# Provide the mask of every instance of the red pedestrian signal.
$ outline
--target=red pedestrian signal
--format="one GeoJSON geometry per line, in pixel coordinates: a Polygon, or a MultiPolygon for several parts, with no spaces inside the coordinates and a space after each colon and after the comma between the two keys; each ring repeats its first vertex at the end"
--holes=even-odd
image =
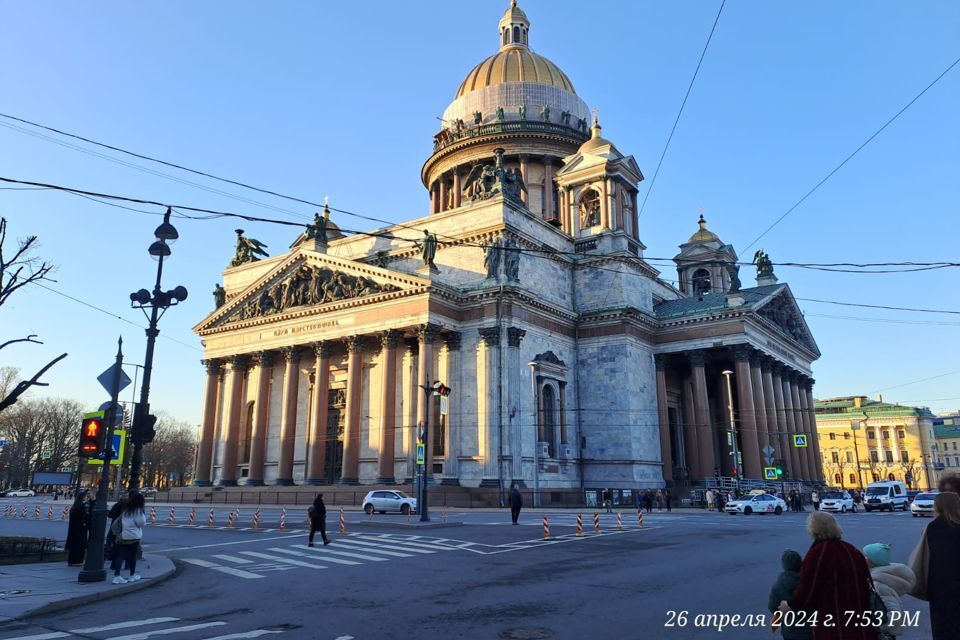
{"type": "Polygon", "coordinates": [[[441,396],[446,397],[450,395],[452,390],[451,388],[445,385],[441,384],[437,384],[434,388],[434,394],[441,396]]]}
{"type": "Polygon", "coordinates": [[[104,421],[102,415],[83,417],[79,445],[78,456],[82,458],[97,458],[100,452],[104,427],[104,421]]]}

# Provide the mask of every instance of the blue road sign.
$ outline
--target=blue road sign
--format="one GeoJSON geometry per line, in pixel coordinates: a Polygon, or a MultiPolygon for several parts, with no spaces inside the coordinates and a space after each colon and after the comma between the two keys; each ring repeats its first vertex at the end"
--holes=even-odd
{"type": "MultiPolygon", "coordinates": [[[[113,438],[111,446],[113,453],[110,463],[112,465],[118,465],[123,463],[123,455],[125,447],[126,436],[126,432],[121,429],[113,431],[113,438]]],[[[102,459],[96,458],[89,458],[86,463],[95,465],[102,464],[102,459]]]]}
{"type": "Polygon", "coordinates": [[[121,391],[129,385],[132,381],[123,370],[122,368],[114,364],[97,377],[98,381],[108,394],[112,393],[115,380],[119,375],[119,384],[118,391],[121,391]]]}
{"type": "Polygon", "coordinates": [[[417,460],[416,465],[425,465],[425,445],[422,443],[417,443],[417,460]]]}
{"type": "Polygon", "coordinates": [[[804,448],[808,446],[807,434],[795,434],[793,437],[793,441],[794,447],[799,448],[804,448]]]}
{"type": "Polygon", "coordinates": [[[777,480],[777,471],[776,467],[764,467],[764,474],[766,480],[777,480]]]}

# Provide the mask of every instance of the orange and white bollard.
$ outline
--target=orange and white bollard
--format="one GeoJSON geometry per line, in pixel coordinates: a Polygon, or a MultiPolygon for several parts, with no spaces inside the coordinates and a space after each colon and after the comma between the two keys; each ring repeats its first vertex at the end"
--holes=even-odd
{"type": "Polygon", "coordinates": [[[254,530],[258,529],[260,521],[261,513],[259,506],[255,511],[252,522],[252,527],[254,530]]]}
{"type": "Polygon", "coordinates": [[[644,524],[644,519],[642,510],[638,509],[637,513],[638,517],[638,522],[639,528],[643,528],[644,524]]]}
{"type": "Polygon", "coordinates": [[[280,516],[279,527],[280,530],[284,530],[286,527],[286,517],[285,508],[282,508],[280,516]]]}
{"type": "Polygon", "coordinates": [[[28,510],[28,506],[24,505],[21,510],[21,518],[27,518],[28,510]]]}
{"type": "Polygon", "coordinates": [[[346,529],[345,528],[345,517],[344,510],[341,506],[340,510],[339,529],[339,534],[344,534],[346,529]]]}
{"type": "Polygon", "coordinates": [[[616,515],[617,515],[617,528],[618,532],[623,530],[622,517],[621,513],[618,511],[616,515]]]}
{"type": "Polygon", "coordinates": [[[35,505],[34,516],[35,519],[40,519],[41,515],[40,511],[40,505],[35,505]]]}
{"type": "Polygon", "coordinates": [[[172,527],[175,523],[175,508],[171,507],[169,514],[168,521],[168,525],[172,527]]]}
{"type": "Polygon", "coordinates": [[[595,513],[594,516],[594,530],[593,528],[594,533],[600,533],[601,531],[600,526],[600,522],[599,513],[595,513]]]}
{"type": "Polygon", "coordinates": [[[12,509],[12,505],[6,505],[4,509],[4,517],[11,517],[12,509]]]}
{"type": "Polygon", "coordinates": [[[157,521],[157,511],[155,506],[151,507],[150,516],[150,521],[151,525],[155,525],[157,521]]]}
{"type": "Polygon", "coordinates": [[[551,537],[548,520],[548,516],[544,514],[543,519],[543,539],[548,541],[551,537]]]}
{"type": "Polygon", "coordinates": [[[208,520],[208,528],[213,528],[215,523],[214,510],[212,507],[209,511],[208,520]]]}
{"type": "Polygon", "coordinates": [[[583,529],[582,518],[582,514],[578,513],[576,517],[576,536],[581,538],[584,534],[583,529]]]}
{"type": "Polygon", "coordinates": [[[234,524],[234,514],[233,510],[228,512],[228,516],[227,527],[229,528],[233,528],[234,524]]]}
{"type": "Polygon", "coordinates": [[[196,507],[193,507],[188,517],[188,526],[193,526],[195,522],[196,518],[196,507]]]}
{"type": "Polygon", "coordinates": [[[442,522],[445,523],[448,521],[448,514],[447,509],[444,509],[442,513],[442,522]]]}
{"type": "Polygon", "coordinates": [[[54,510],[52,505],[51,505],[49,507],[48,505],[47,515],[47,519],[49,520],[53,520],[54,510]]]}
{"type": "Polygon", "coordinates": [[[61,514],[61,518],[60,519],[65,522],[68,518],[70,507],[68,506],[64,506],[64,507],[61,514]]]}

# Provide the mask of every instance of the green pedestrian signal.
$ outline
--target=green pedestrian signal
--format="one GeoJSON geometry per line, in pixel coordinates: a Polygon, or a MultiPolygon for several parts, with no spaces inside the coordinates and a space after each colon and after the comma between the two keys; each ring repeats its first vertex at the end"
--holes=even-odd
{"type": "Polygon", "coordinates": [[[783,475],[783,470],[781,467],[777,467],[776,470],[776,474],[779,478],[780,477],[783,475]]]}

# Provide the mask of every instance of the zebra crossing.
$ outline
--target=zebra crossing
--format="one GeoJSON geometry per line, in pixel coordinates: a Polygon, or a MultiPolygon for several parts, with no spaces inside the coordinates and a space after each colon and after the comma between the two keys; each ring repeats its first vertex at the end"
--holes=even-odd
{"type": "Polygon", "coordinates": [[[462,549],[469,543],[441,538],[394,534],[370,534],[348,533],[333,537],[331,546],[324,546],[318,539],[317,546],[307,547],[301,537],[297,544],[289,545],[280,544],[255,550],[241,550],[228,553],[213,553],[200,557],[191,556],[178,558],[184,563],[244,579],[255,579],[264,578],[271,572],[300,569],[323,570],[335,567],[367,565],[401,559],[423,557],[462,549]]]}
{"type": "Polygon", "coordinates": [[[37,625],[25,625],[15,632],[20,635],[9,635],[10,628],[0,632],[0,640],[53,640],[67,638],[83,638],[89,640],[148,640],[156,636],[181,636],[190,640],[237,640],[258,638],[283,633],[293,628],[286,625],[233,631],[222,628],[230,625],[237,626],[235,622],[224,620],[189,621],[174,617],[155,617],[151,618],[121,621],[99,626],[85,627],[60,631],[37,625]]]}

